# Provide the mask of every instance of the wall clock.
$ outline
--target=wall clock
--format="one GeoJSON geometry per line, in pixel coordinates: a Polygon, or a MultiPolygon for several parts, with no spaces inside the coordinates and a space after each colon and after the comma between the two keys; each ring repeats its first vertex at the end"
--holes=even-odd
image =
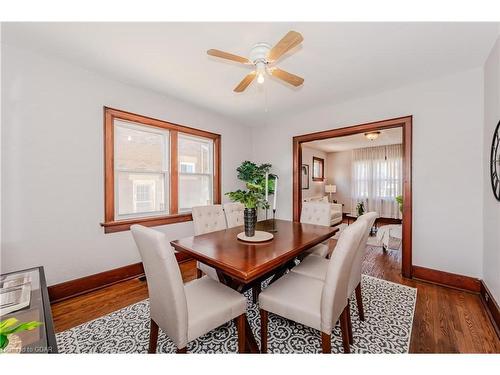
{"type": "Polygon", "coordinates": [[[491,151],[490,164],[491,182],[494,195],[497,200],[500,201],[500,120],[494,132],[493,137],[491,151]]]}

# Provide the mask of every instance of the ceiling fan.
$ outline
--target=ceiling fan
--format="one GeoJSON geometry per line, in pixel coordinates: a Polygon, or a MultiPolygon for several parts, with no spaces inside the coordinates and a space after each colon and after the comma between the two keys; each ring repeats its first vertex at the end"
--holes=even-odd
{"type": "Polygon", "coordinates": [[[257,83],[263,84],[266,73],[282,80],[294,86],[299,86],[304,82],[303,78],[280,69],[272,65],[282,56],[288,51],[298,45],[304,40],[300,33],[294,31],[290,31],[273,47],[266,43],[257,43],[252,49],[248,58],[243,57],[219,50],[213,49],[208,50],[207,54],[213,56],[238,62],[244,64],[254,66],[254,70],[247,75],[234,89],[235,92],[243,92],[257,76],[257,83]]]}

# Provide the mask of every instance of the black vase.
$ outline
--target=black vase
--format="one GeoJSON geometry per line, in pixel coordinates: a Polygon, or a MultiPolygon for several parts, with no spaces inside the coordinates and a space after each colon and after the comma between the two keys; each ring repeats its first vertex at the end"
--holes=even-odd
{"type": "Polygon", "coordinates": [[[245,235],[248,237],[253,237],[255,234],[255,227],[257,220],[257,212],[255,208],[245,208],[244,211],[244,223],[245,235]]]}

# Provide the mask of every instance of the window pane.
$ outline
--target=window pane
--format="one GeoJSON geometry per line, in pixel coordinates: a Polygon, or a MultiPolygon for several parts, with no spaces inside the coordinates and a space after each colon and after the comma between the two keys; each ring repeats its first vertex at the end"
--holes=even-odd
{"type": "Polygon", "coordinates": [[[212,173],[212,154],[213,142],[210,140],[184,136],[185,135],[179,135],[178,140],[179,166],[180,173],[205,173],[209,174],[212,173]]]}
{"type": "Polygon", "coordinates": [[[193,206],[199,206],[212,204],[212,176],[208,175],[197,175],[181,174],[179,177],[179,211],[190,211],[193,206]]]}
{"type": "Polygon", "coordinates": [[[135,127],[122,121],[115,120],[115,168],[120,169],[146,171],[162,171],[165,152],[165,137],[166,133],[151,131],[146,127],[142,126],[143,130],[139,127],[135,127]]]}
{"type": "Polygon", "coordinates": [[[117,215],[144,214],[158,214],[166,211],[165,196],[165,174],[161,173],[144,173],[122,172],[117,172],[116,178],[117,184],[117,215]]]}

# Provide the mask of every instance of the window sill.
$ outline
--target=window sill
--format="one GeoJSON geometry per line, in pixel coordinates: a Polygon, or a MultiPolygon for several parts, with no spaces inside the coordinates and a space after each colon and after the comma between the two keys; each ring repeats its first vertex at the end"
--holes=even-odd
{"type": "Polygon", "coordinates": [[[192,221],[192,213],[183,213],[181,214],[172,215],[166,216],[161,216],[142,218],[136,218],[127,220],[113,221],[101,223],[105,233],[113,233],[117,232],[130,230],[130,225],[138,224],[149,227],[165,225],[182,222],[192,221]]]}

